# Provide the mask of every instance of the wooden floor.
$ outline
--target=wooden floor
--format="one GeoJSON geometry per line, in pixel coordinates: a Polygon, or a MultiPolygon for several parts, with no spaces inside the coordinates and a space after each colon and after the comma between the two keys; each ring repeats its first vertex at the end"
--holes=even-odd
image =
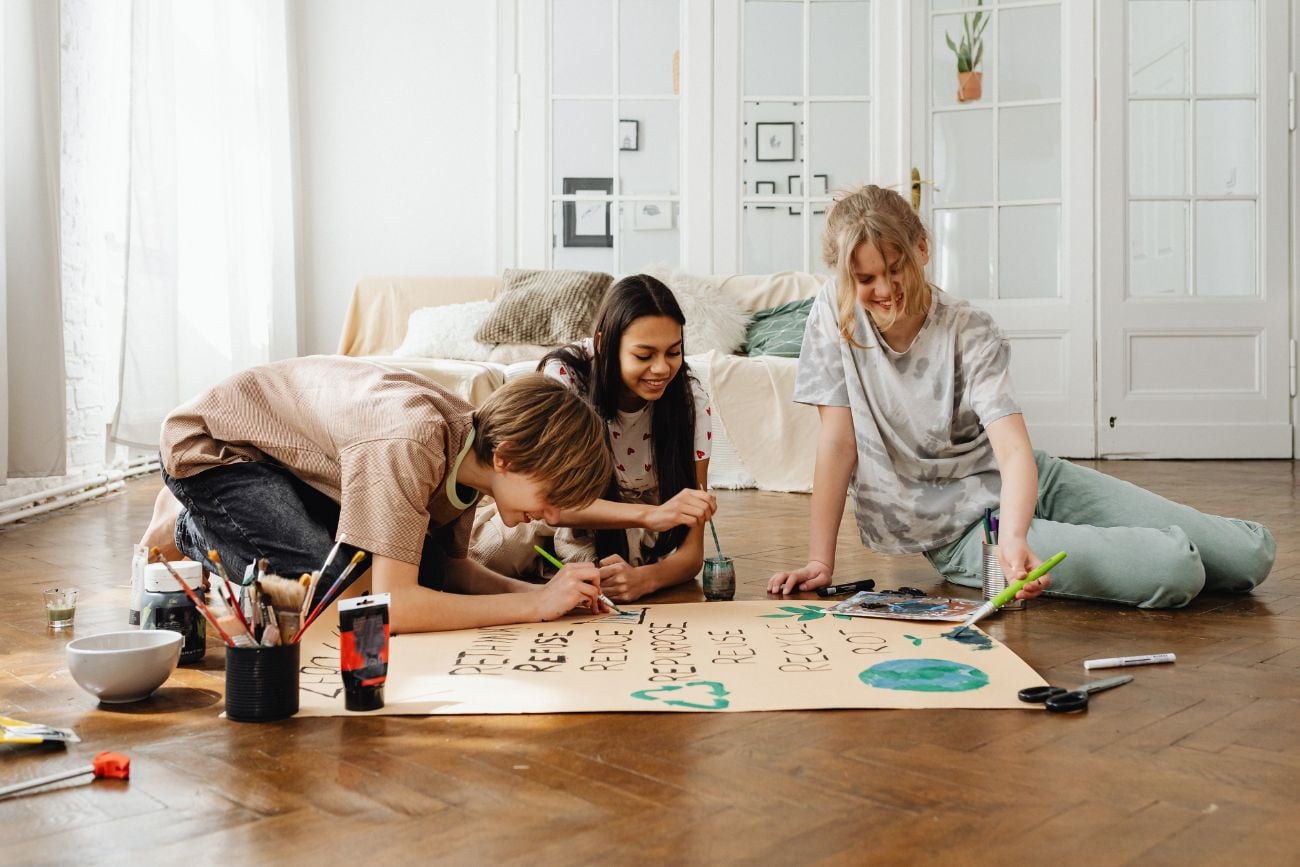
{"type": "MultiPolygon", "coordinates": [[[[0,748],[0,783],[24,779],[83,763],[103,748],[131,755],[133,779],[67,787],[0,802],[0,863],[198,862],[367,863],[901,863],[1300,864],[1300,530],[1294,462],[1117,462],[1092,465],[1214,513],[1259,519],[1278,537],[1278,566],[1251,597],[1203,596],[1183,611],[1149,612],[1103,605],[1049,601],[996,619],[988,628],[1053,683],[1079,683],[1084,658],[1156,651],[1177,652],[1177,664],[1130,669],[1137,682],[1097,697],[1087,715],[1070,717],[1013,711],[872,711],[307,719],[260,726],[222,721],[222,658],[215,645],[201,666],[182,668],[149,702],[101,708],[69,679],[62,654],[67,635],[46,633],[39,591],[50,584],[79,586],[77,636],[122,628],[127,600],[129,548],[145,524],[157,479],[130,482],[127,492],[0,531],[0,713],[77,729],[83,741],[63,753],[0,748]]],[[[762,598],[766,576],[806,555],[807,496],[720,491],[719,529],[738,566],[740,599],[762,598]]],[[[841,578],[874,577],[880,586],[941,587],[923,557],[887,557],[862,551],[848,516],[841,534],[841,578]]],[[[672,600],[702,599],[695,588],[672,600]]]]}

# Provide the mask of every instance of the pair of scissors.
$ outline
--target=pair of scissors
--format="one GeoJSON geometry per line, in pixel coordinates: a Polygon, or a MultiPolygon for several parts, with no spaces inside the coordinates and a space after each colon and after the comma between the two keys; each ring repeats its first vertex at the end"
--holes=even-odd
{"type": "Polygon", "coordinates": [[[1018,697],[1021,701],[1029,703],[1043,703],[1048,711],[1066,713],[1086,710],[1090,694],[1123,685],[1133,680],[1133,675],[1122,675],[1085,684],[1073,691],[1054,686],[1041,686],[1026,688],[1019,691],[1018,697]]]}

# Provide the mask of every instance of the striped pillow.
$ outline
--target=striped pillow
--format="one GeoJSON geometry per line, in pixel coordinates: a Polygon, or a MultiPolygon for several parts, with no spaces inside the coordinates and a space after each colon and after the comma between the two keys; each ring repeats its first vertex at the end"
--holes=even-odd
{"type": "Polygon", "coordinates": [[[482,343],[526,343],[550,346],[569,343],[588,335],[595,313],[604,294],[614,279],[606,273],[566,270],[539,270],[507,269],[503,276],[502,289],[492,313],[477,331],[475,339],[482,343]]]}

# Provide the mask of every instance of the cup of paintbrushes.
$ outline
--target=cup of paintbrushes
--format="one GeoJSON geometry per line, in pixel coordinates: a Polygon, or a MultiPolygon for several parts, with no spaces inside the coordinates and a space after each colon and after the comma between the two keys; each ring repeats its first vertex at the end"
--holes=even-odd
{"type": "Polygon", "coordinates": [[[227,719],[244,722],[267,722],[292,717],[299,709],[300,646],[294,643],[274,646],[239,647],[227,646],[225,673],[225,705],[227,719]]]}

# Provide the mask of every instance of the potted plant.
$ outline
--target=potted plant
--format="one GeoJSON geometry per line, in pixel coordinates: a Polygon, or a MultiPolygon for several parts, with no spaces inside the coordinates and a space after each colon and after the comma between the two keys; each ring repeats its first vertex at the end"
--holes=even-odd
{"type": "MultiPolygon", "coordinates": [[[[984,48],[982,36],[989,20],[989,15],[983,11],[978,11],[972,14],[963,15],[963,30],[959,42],[954,42],[953,38],[945,31],[945,41],[956,57],[958,85],[957,98],[959,102],[974,101],[980,99],[982,92],[982,73],[977,70],[982,60],[984,48]]],[[[983,0],[977,0],[976,5],[983,6],[983,0]]]]}

